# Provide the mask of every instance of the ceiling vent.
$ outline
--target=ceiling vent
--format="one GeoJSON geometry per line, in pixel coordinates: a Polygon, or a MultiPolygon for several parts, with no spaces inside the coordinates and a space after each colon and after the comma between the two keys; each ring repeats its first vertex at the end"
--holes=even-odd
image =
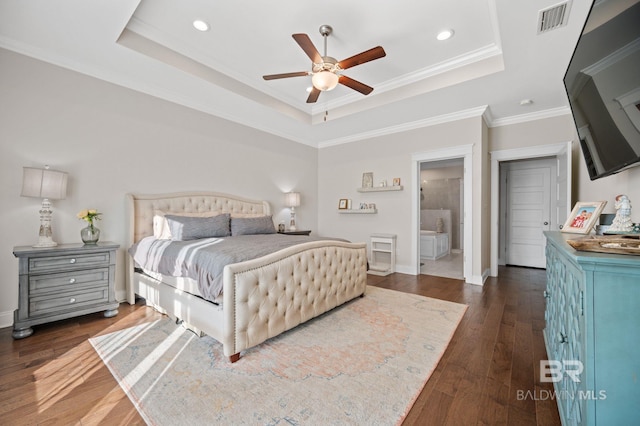
{"type": "Polygon", "coordinates": [[[571,5],[571,1],[572,0],[557,4],[546,9],[539,11],[537,29],[537,33],[540,34],[545,33],[563,26],[567,24],[571,5]]]}

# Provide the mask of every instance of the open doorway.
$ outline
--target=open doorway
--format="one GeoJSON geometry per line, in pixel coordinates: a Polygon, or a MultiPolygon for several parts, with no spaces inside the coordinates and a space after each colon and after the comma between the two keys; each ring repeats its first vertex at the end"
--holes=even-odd
{"type": "Polygon", "coordinates": [[[464,279],[464,158],[459,158],[442,160],[420,162],[420,185],[419,246],[420,274],[431,275],[459,279],[464,279]]]}
{"type": "Polygon", "coordinates": [[[420,273],[420,169],[420,165],[424,162],[430,162],[444,160],[462,159],[464,164],[463,185],[463,211],[461,215],[463,219],[463,229],[461,236],[464,242],[462,246],[463,277],[466,283],[482,285],[483,279],[482,274],[473,274],[472,266],[476,255],[473,248],[474,222],[474,207],[472,201],[473,188],[471,183],[474,170],[473,161],[473,145],[460,145],[462,146],[451,147],[421,152],[413,154],[411,159],[412,177],[412,186],[414,193],[412,197],[412,267],[416,275],[420,273]]]}

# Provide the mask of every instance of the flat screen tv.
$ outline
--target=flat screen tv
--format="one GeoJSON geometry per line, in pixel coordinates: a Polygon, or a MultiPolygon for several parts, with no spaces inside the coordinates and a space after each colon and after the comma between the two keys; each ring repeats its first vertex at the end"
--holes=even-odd
{"type": "Polygon", "coordinates": [[[594,2],[564,77],[564,82],[582,150],[591,180],[601,178],[640,164],[640,0],[607,0],[594,2]]]}

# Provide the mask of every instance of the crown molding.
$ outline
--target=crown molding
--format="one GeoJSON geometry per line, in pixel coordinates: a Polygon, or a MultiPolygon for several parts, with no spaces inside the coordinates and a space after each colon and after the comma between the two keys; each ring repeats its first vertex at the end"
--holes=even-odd
{"type": "Polygon", "coordinates": [[[364,132],[348,136],[325,141],[318,144],[319,149],[343,144],[387,135],[391,134],[404,132],[412,130],[464,119],[483,116],[488,107],[485,105],[483,106],[469,109],[452,113],[401,124],[378,129],[372,131],[364,132]]]}

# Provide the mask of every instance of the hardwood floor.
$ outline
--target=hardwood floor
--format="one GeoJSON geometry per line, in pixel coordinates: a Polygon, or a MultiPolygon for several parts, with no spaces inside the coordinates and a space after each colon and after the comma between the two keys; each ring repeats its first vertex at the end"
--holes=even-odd
{"type": "MultiPolygon", "coordinates": [[[[368,284],[377,286],[467,304],[469,307],[448,348],[405,420],[403,425],[561,425],[555,401],[545,396],[552,391],[551,384],[539,382],[539,360],[547,359],[542,334],[544,326],[544,270],[507,267],[499,269],[499,278],[489,278],[483,287],[466,284],[458,280],[420,275],[393,274],[386,277],[369,276],[368,284]]],[[[0,329],[0,423],[7,425],[104,424],[144,424],[143,420],[88,342],[88,338],[159,318],[159,314],[141,305],[122,304],[117,318],[103,318],[99,313],[36,327],[33,336],[15,342],[11,336],[11,328],[0,329]]]]}

